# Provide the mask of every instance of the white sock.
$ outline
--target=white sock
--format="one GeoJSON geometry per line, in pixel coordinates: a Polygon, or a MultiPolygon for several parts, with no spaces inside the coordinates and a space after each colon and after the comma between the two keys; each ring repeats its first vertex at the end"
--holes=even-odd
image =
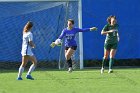
{"type": "Polygon", "coordinates": [[[36,65],[32,64],[29,69],[27,75],[30,75],[32,71],[33,72],[35,68],[35,66],[36,65]]]}
{"type": "Polygon", "coordinates": [[[24,67],[20,66],[19,70],[18,77],[22,77],[21,76],[24,70],[24,67]]]}

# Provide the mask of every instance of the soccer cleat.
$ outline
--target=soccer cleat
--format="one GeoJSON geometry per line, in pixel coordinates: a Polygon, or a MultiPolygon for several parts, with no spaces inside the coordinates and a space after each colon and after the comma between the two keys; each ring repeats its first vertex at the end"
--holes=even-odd
{"type": "Polygon", "coordinates": [[[68,72],[71,73],[72,71],[72,67],[69,67],[68,72]]]}
{"type": "Polygon", "coordinates": [[[34,79],[31,75],[26,75],[26,78],[31,80],[35,80],[34,79]]]}
{"type": "Polygon", "coordinates": [[[113,70],[111,69],[109,69],[108,73],[113,73],[113,70]]]}
{"type": "Polygon", "coordinates": [[[24,80],[20,77],[18,77],[17,80],[24,80]]]}
{"type": "Polygon", "coordinates": [[[104,72],[104,68],[101,68],[101,74],[105,73],[104,72]]]}

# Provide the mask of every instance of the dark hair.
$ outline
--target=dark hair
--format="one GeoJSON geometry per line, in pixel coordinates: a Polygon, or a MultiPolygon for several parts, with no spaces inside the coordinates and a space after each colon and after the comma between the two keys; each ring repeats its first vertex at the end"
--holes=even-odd
{"type": "Polygon", "coordinates": [[[110,15],[107,19],[108,24],[111,24],[111,18],[117,19],[116,18],[116,16],[112,15],[110,15]]]}
{"type": "Polygon", "coordinates": [[[74,26],[74,20],[72,19],[68,19],[68,21],[70,21],[74,26]]]}

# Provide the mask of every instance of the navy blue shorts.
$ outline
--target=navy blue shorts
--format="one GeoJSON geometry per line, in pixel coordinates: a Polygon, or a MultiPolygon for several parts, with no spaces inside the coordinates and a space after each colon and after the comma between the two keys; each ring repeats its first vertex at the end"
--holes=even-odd
{"type": "Polygon", "coordinates": [[[74,50],[78,49],[77,48],[77,46],[71,46],[67,47],[66,45],[65,50],[68,50],[70,48],[74,50]]]}

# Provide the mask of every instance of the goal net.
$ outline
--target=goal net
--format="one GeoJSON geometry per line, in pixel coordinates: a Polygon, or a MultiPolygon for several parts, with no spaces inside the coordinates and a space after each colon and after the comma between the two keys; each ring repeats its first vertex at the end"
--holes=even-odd
{"type": "MultiPolygon", "coordinates": [[[[58,38],[58,37],[63,29],[67,26],[67,19],[71,18],[75,20],[75,26],[78,27],[78,0],[44,0],[40,1],[34,0],[15,0],[3,1],[5,0],[1,1],[0,2],[0,52],[0,62],[1,66],[4,64],[9,64],[9,62],[14,65],[15,64],[19,64],[21,63],[21,59],[22,35],[23,28],[27,21],[32,21],[34,25],[32,31],[32,32],[34,36],[34,41],[36,45],[36,47],[33,51],[39,63],[39,67],[44,67],[42,66],[48,67],[65,68],[65,64],[64,51],[64,44],[60,47],[56,47],[52,49],[50,46],[51,42],[58,38]]],[[[76,62],[77,67],[79,67],[79,47],[72,58],[74,62],[75,64],[76,62]]],[[[78,33],[76,38],[78,44],[78,33]]]]}

